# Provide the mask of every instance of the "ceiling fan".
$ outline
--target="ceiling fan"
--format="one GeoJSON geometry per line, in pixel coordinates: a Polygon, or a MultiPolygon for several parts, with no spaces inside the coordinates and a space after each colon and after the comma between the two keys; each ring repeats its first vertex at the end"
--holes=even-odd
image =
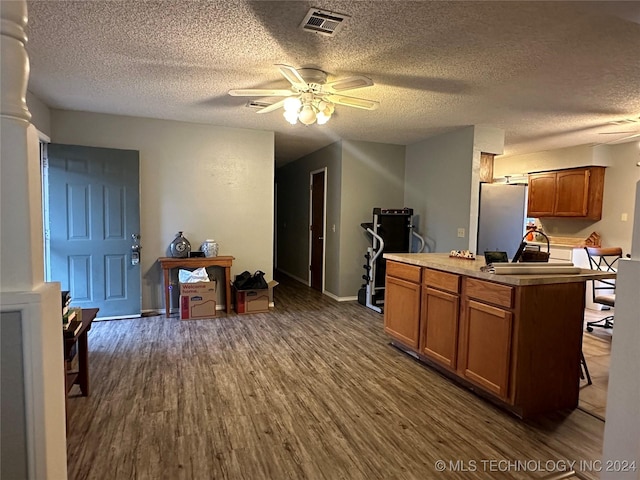
{"type": "Polygon", "coordinates": [[[599,132],[600,135],[613,135],[611,136],[625,135],[622,137],[617,137],[609,141],[600,143],[604,145],[611,144],[623,143],[629,140],[640,136],[640,116],[633,118],[626,118],[619,120],[608,122],[609,125],[613,125],[624,128],[624,130],[613,131],[609,132],[599,132]]]}
{"type": "Polygon", "coordinates": [[[335,105],[340,105],[375,111],[379,106],[379,102],[360,98],[342,95],[341,92],[374,85],[372,80],[364,76],[353,76],[327,83],[327,73],[317,68],[303,68],[297,69],[289,65],[277,64],[278,69],[283,76],[291,85],[290,89],[234,89],[227,92],[233,96],[286,97],[284,99],[260,109],[257,113],[267,113],[283,107],[285,118],[292,124],[296,124],[298,120],[307,126],[314,123],[323,124],[329,120],[335,109],[335,105]]]}

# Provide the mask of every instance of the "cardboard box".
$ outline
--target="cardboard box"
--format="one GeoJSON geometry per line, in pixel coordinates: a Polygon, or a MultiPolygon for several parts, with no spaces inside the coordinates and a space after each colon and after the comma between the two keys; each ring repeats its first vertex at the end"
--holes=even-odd
{"type": "Polygon", "coordinates": [[[272,281],[267,283],[269,287],[265,289],[237,290],[233,287],[234,308],[237,314],[258,313],[268,312],[269,307],[273,305],[273,288],[279,283],[275,281],[272,281]]]}
{"type": "Polygon", "coordinates": [[[268,312],[269,306],[269,289],[234,290],[234,305],[236,313],[240,314],[253,313],[268,312]]]}
{"type": "Polygon", "coordinates": [[[216,316],[216,286],[217,282],[198,282],[194,283],[180,283],[180,319],[184,320],[204,318],[211,318],[216,316]]]}

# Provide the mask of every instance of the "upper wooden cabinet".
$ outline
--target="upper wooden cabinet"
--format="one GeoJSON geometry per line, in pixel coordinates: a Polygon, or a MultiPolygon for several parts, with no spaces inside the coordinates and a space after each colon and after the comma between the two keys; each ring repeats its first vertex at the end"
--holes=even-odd
{"type": "Polygon", "coordinates": [[[529,180],[528,217],[575,217],[596,220],[601,220],[604,179],[604,167],[586,167],[580,168],[530,174],[529,180]]]}

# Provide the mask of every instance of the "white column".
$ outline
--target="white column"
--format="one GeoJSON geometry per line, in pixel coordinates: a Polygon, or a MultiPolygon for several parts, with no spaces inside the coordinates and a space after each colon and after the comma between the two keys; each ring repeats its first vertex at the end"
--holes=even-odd
{"type": "Polygon", "coordinates": [[[39,147],[35,127],[30,125],[30,115],[25,100],[29,69],[28,56],[25,48],[26,38],[24,30],[27,21],[25,1],[2,1],[0,7],[2,16],[1,31],[1,95],[0,108],[1,122],[0,199],[2,240],[0,247],[2,266],[0,273],[0,288],[4,291],[25,291],[43,282],[42,217],[42,205],[40,179],[39,147]]]}
{"type": "Polygon", "coordinates": [[[607,480],[640,480],[640,376],[638,372],[640,365],[640,271],[640,181],[636,185],[635,213],[631,259],[620,260],[616,283],[616,297],[613,340],[609,378],[603,456],[603,472],[600,479],[607,480]],[[635,468],[621,471],[619,467],[629,466],[632,461],[635,468]]]}
{"type": "Polygon", "coordinates": [[[23,354],[28,479],[67,479],[66,454],[64,369],[62,347],[60,286],[56,283],[44,283],[41,182],[38,137],[25,101],[29,69],[24,28],[27,22],[26,0],[0,1],[1,22],[0,41],[1,46],[0,151],[0,305],[3,312],[20,312],[22,327],[22,338],[10,339],[21,345],[23,354]]]}

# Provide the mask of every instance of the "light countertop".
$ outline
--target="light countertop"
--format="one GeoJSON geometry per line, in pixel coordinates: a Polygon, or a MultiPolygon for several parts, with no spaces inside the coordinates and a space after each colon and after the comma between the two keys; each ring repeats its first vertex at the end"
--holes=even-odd
{"type": "MultiPolygon", "coordinates": [[[[570,249],[583,249],[584,247],[579,245],[579,243],[571,244],[566,243],[550,242],[550,247],[555,248],[555,247],[559,248],[570,249]]],[[[544,249],[546,249],[547,243],[538,241],[526,241],[527,245],[534,245],[539,246],[544,249]]]]}
{"type": "Polygon", "coordinates": [[[484,258],[479,258],[472,260],[451,257],[446,253],[386,253],[382,255],[385,259],[472,277],[509,285],[519,286],[583,282],[594,279],[615,278],[615,274],[583,269],[578,274],[550,274],[498,275],[480,270],[485,264],[484,258]]]}

